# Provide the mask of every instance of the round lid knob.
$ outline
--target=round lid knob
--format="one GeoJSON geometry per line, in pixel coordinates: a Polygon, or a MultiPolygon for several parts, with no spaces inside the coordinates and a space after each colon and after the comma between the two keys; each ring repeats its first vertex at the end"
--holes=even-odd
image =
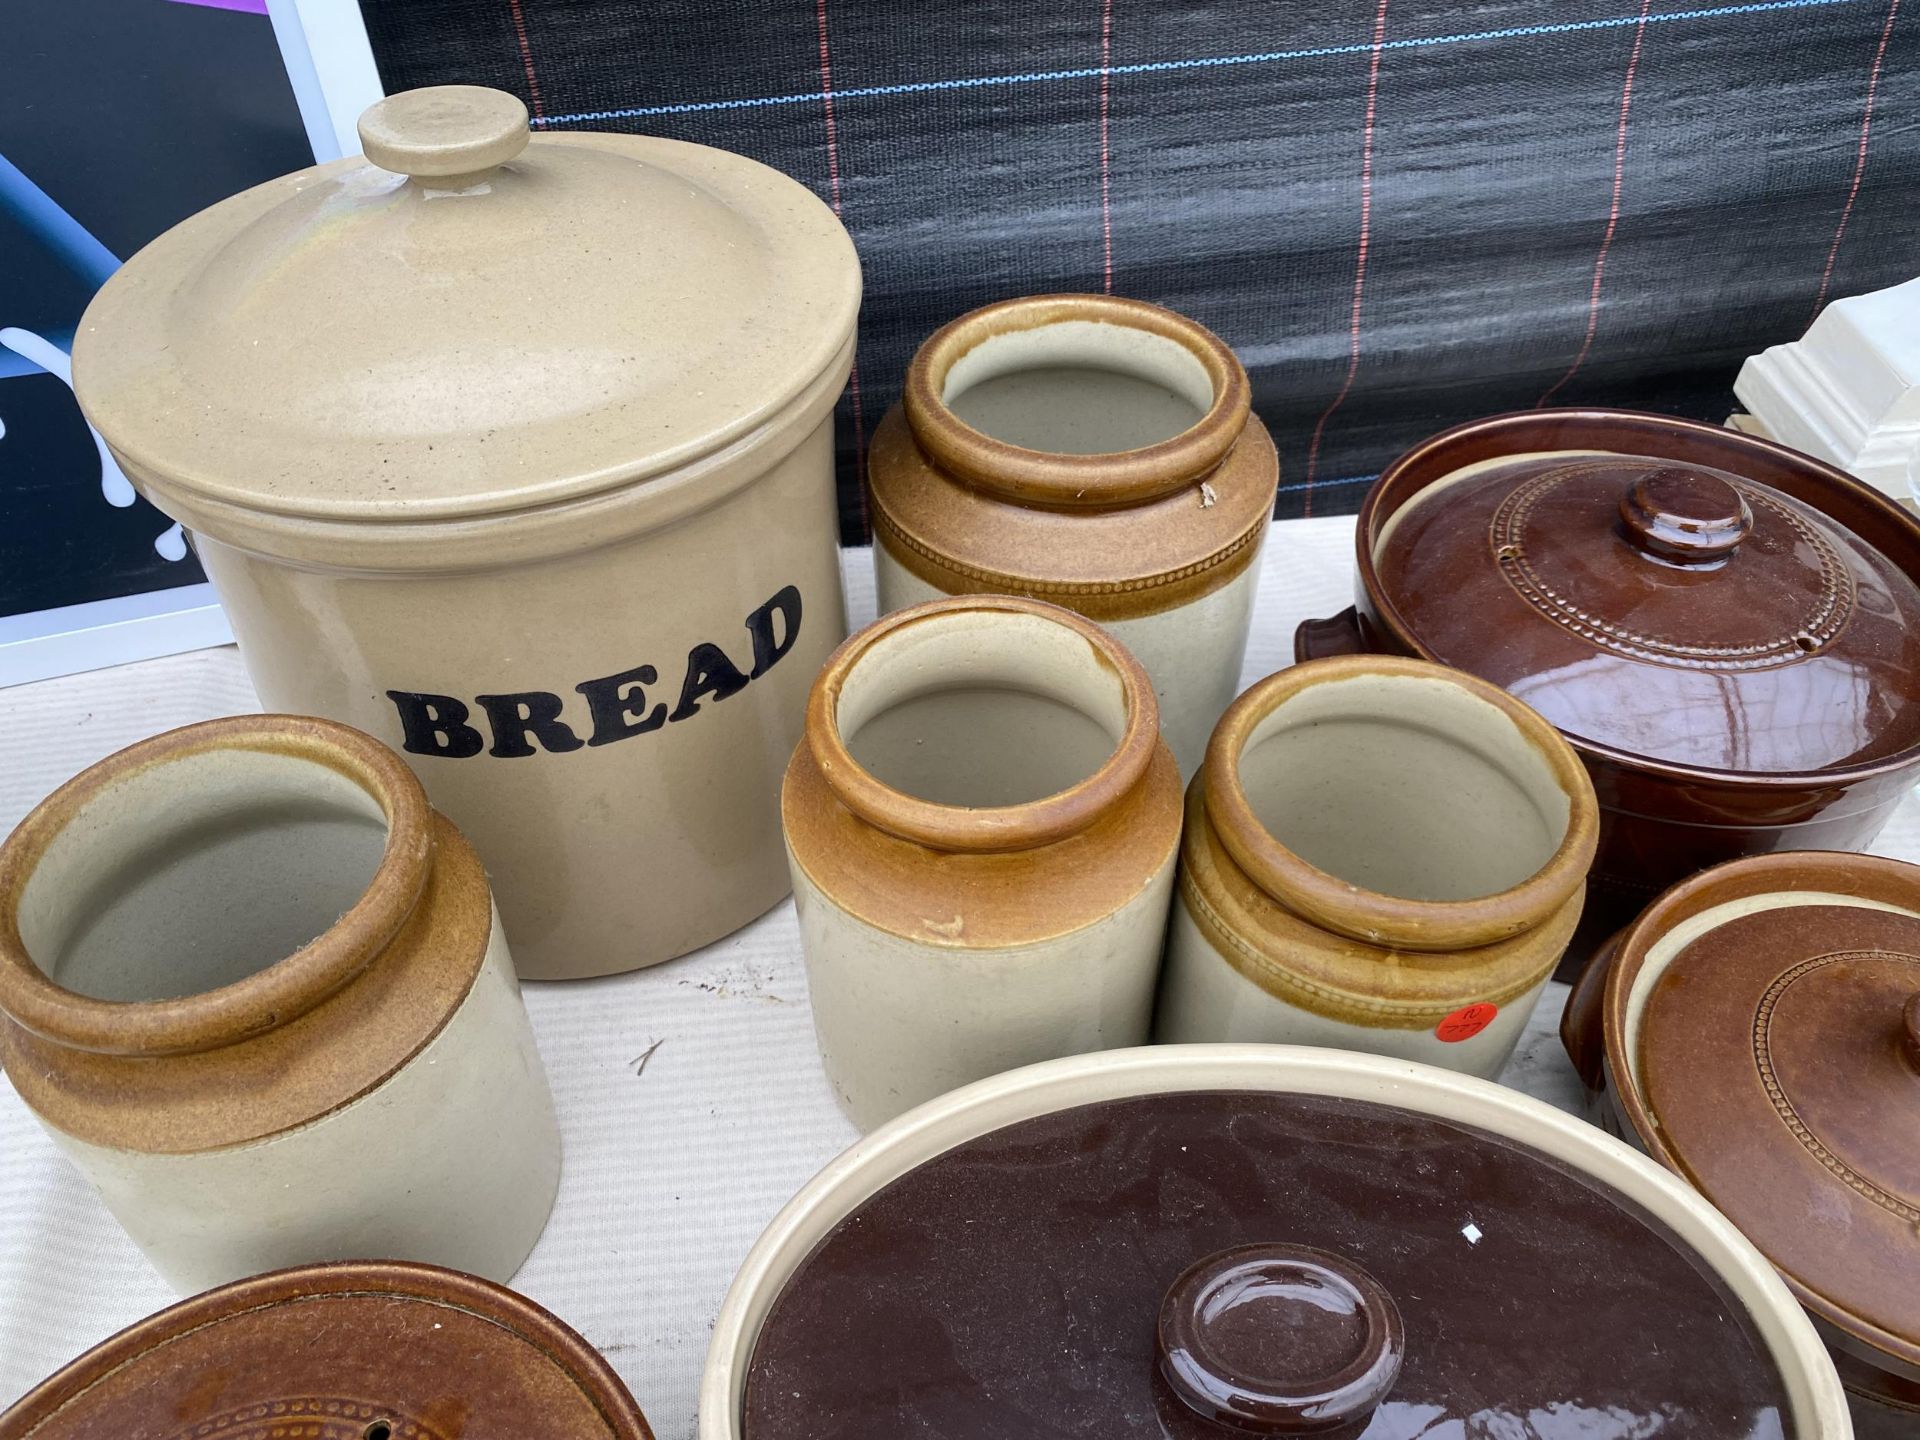
{"type": "Polygon", "coordinates": [[[411,90],[380,100],[361,114],[357,127],[366,158],[380,168],[418,178],[472,176],[514,159],[529,142],[527,107],[516,97],[501,90],[478,86],[450,85],[411,90]]]}
{"type": "Polygon", "coordinates": [[[1306,1246],[1271,1244],[1237,1247],[1214,1254],[1186,1270],[1168,1290],[1159,1315],[1158,1350],[1161,1372],[1171,1389],[1191,1410],[1210,1420],[1258,1434],[1300,1435],[1353,1426],[1367,1417],[1387,1395],[1398,1377],[1404,1353],[1403,1324],[1397,1307],[1382,1285],[1358,1266],[1338,1256],[1306,1246]]]}
{"type": "Polygon", "coordinates": [[[1720,477],[1680,467],[1664,467],[1645,472],[1633,481],[1620,502],[1620,512],[1629,540],[1642,551],[1679,564],[1703,564],[1725,560],[1752,531],[1754,520],[1747,502],[1732,485],[1720,477]]]}

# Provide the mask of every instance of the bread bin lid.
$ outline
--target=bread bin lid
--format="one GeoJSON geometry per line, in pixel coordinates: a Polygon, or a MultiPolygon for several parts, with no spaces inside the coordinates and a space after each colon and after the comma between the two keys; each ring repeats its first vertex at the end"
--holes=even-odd
{"type": "MultiPolygon", "coordinates": [[[[1815,504],[1753,477],[1697,459],[1582,448],[1484,456],[1487,445],[1462,445],[1458,467],[1439,465],[1442,441],[1433,441],[1423,457],[1436,476],[1386,517],[1371,545],[1372,568],[1387,605],[1425,655],[1495,682],[1538,710],[1578,744],[1689,770],[1787,776],[1877,765],[1920,745],[1920,586],[1889,559],[1815,504]]],[[[1657,437],[1655,417],[1619,416],[1645,425],[1619,436],[1629,442],[1657,437]]]]}
{"type": "Polygon", "coordinates": [[[1617,1091],[1630,1121],[1654,1151],[1739,1227],[1779,1270],[1809,1309],[1854,1342],[1853,1349],[1920,1379],[1920,973],[1920,868],[1877,858],[1811,851],[1738,862],[1703,873],[1629,933],[1609,978],[1606,1017],[1609,1068],[1630,1067],[1617,1091]]]}
{"type": "Polygon", "coordinates": [[[652,1440],[645,1418],[611,1367],[581,1337],[539,1306],[496,1284],[432,1266],[391,1262],[348,1262],[286,1270],[216,1288],[143,1320],[75,1360],[0,1416],[0,1440],[199,1440],[527,1440],[652,1440]]]}
{"type": "MultiPolygon", "coordinates": [[[[1284,1434],[1399,1440],[1457,1432],[1623,1440],[1661,1429],[1696,1437],[1794,1434],[1786,1387],[1759,1325],[1700,1255],[1635,1202],[1575,1164],[1474,1125],[1377,1101],[1301,1091],[1185,1090],[1102,1100],[1003,1125],[946,1149],[856,1201],[798,1263],[757,1328],[742,1401],[743,1440],[862,1440],[866,1436],[1157,1435],[1193,1440],[1284,1434]]],[[[914,1115],[896,1123],[901,1145],[921,1154],[933,1123],[914,1115]]]]}
{"type": "Polygon", "coordinates": [[[830,210],[799,183],[741,155],[671,140],[599,133],[529,134],[525,107],[512,95],[480,87],[448,86],[405,92],[375,103],[359,121],[366,153],[285,176],[222,201],[161,235],[109,278],[85,313],[73,349],[76,389],[86,414],[135,478],[167,510],[169,496],[285,516],[374,522],[491,514],[578,499],[686,466],[773,423],[849,349],[861,285],[852,242],[830,210]]]}

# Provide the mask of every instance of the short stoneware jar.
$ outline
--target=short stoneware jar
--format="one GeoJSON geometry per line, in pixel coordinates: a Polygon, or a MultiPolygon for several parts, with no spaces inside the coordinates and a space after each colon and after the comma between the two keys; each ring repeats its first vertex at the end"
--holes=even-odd
{"type": "Polygon", "coordinates": [[[484,853],[523,976],[548,980],[621,972],[673,958],[732,932],[787,896],[776,796],[814,672],[846,633],[836,514],[833,410],[850,368],[861,271],[846,230],[808,188],[746,157],[655,136],[530,129],[520,100],[485,87],[443,86],[388,96],[360,119],[365,152],[264,183],[184,221],[135,254],[100,288],[74,340],[77,399],[137,490],[189,532],[265,707],[348,722],[404,752],[438,808],[484,853]]]}
{"type": "Polygon", "coordinates": [[[204,722],[142,742],[91,767],[43,801],[0,848],[0,1061],[16,1090],[166,1279],[184,1293],[289,1264],[366,1256],[423,1261],[506,1280],[539,1238],[558,1186],[559,1143],[552,1101],[480,861],[396,754],[364,734],[327,721],[269,714],[204,722]]]}
{"type": "Polygon", "coordinates": [[[1099,295],[1050,295],[1005,301],[970,312],[937,331],[914,354],[899,403],[876,431],[868,460],[878,597],[883,612],[944,595],[1006,592],[1064,604],[1110,628],[1143,665],[1157,692],[1163,732],[1185,778],[1199,765],[1212,725],[1237,692],[1259,571],[1258,558],[1274,505],[1279,470],[1273,443],[1250,407],[1246,371],[1223,340],[1190,319],[1144,302],[1099,295]]]}
{"type": "Polygon", "coordinates": [[[1140,1043],[1147,1035],[1179,840],[1181,791],[1173,758],[1158,733],[1153,691],[1138,662],[1102,628],[1056,606],[1017,597],[980,596],[928,603],[884,617],[853,637],[827,662],[810,695],[805,736],[788,769],[781,799],[815,1022],[826,1074],[844,1111],[864,1130],[954,1086],[1040,1059],[1140,1043]]]}
{"type": "Polygon", "coordinates": [[[1578,921],[1598,830],[1595,793],[1573,750],[1541,716],[1492,684],[1427,662],[1366,655],[1298,664],[1252,687],[1222,718],[1188,796],[1186,832],[1157,1023],[1160,1041],[1262,1040],[1372,1051],[1490,1077],[1504,1065],[1578,921]]]}

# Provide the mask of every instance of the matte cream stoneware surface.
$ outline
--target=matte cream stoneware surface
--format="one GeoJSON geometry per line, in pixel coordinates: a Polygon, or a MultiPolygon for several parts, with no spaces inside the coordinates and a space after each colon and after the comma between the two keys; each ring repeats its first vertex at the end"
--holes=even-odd
{"type": "Polygon", "coordinates": [[[744,1262],[719,1311],[703,1372],[699,1412],[699,1440],[742,1440],[741,1407],[756,1338],[777,1297],[820,1242],[849,1213],[902,1174],[968,1140],[1036,1116],[1123,1097],[1181,1092],[1253,1090],[1350,1097],[1477,1127],[1525,1146],[1602,1183],[1641,1207],[1679,1237],[1745,1306],[1781,1372],[1791,1405],[1791,1434],[1798,1440],[1848,1440],[1852,1433],[1839,1382],[1807,1319],[1770,1266],[1729,1223],[1675,1177],[1591,1126],[1528,1097],[1481,1080],[1408,1062],[1326,1050],[1264,1045],[1206,1045],[1113,1051],[1063,1059],[987,1079],[927,1103],[856,1143],[809,1181],[769,1225],[744,1262]]]}
{"type": "Polygon", "coordinates": [[[1228,347],[1204,327],[1159,307],[1113,297],[1060,295],[1005,301],[964,315],[929,338],[912,360],[901,405],[878,428],[869,457],[878,599],[883,613],[943,595],[996,592],[1027,595],[1064,605],[1107,625],[1134,652],[1155,684],[1163,733],[1185,778],[1199,763],[1210,731],[1238,684],[1264,537],[1279,475],[1273,445],[1249,407],[1246,374],[1228,347]]]}
{"type": "Polygon", "coordinates": [[[1593,790],[1570,747],[1541,717],[1489,684],[1425,662],[1358,656],[1292,666],[1249,690],[1223,718],[1189,792],[1179,888],[1156,1019],[1156,1038],[1174,1042],[1258,1040],[1367,1050],[1491,1077],[1504,1065],[1578,920],[1598,821],[1593,790]]]}
{"type": "Polygon", "coordinates": [[[731,932],[788,893],[775,798],[813,673],[845,633],[834,496],[831,411],[848,374],[861,281],[850,241],[830,211],[799,184],[740,156],[666,140],[602,133],[528,136],[524,108],[501,92],[445,86],[388,98],[362,119],[367,153],[247,190],[174,228],[128,262],[89,308],[76,343],[76,387],[85,410],[140,490],[186,527],[227,611],[256,689],[267,706],[345,720],[403,750],[436,801],[485,854],[522,974],[548,979],[610,973],[665,960],[731,932]]]}
{"type": "Polygon", "coordinates": [[[557,1189],[560,1153],[551,1097],[480,863],[455,828],[429,809],[416,779],[390,750],[339,724],[265,715],[210,722],[145,741],[85,772],[40,805],[0,849],[0,1059],[16,1089],[166,1279],[184,1293],[284,1265],[373,1255],[427,1261],[502,1280],[514,1273],[540,1234],[557,1189]]]}
{"type": "Polygon", "coordinates": [[[809,703],[807,736],[793,756],[781,798],[822,1062],[843,1108],[864,1130],[954,1086],[1042,1058],[1139,1043],[1147,1036],[1180,829],[1177,772],[1156,727],[1152,691],[1136,660],[1096,625],[1052,605],[1009,597],[982,596],[934,602],[885,617],[851,638],[821,674],[809,703]]]}

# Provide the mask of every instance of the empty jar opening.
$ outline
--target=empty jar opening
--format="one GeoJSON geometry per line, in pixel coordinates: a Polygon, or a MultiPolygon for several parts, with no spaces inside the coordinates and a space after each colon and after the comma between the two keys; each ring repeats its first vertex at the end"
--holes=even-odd
{"type": "Polygon", "coordinates": [[[1105,454],[1140,449],[1167,441],[1196,425],[1214,404],[1214,388],[1203,363],[1182,344],[1152,331],[1101,321],[1067,320],[990,335],[952,363],[945,376],[940,398],[958,419],[990,438],[1029,450],[1062,454],[1105,454]]]}
{"type": "Polygon", "coordinates": [[[877,639],[846,674],[834,714],[842,742],[853,759],[883,784],[908,796],[945,805],[979,808],[1024,804],[1067,790],[1094,775],[1114,754],[1128,728],[1128,702],[1121,676],[1084,636],[1041,615],[994,610],[957,612],[920,619],[877,639]]]}
{"type": "Polygon", "coordinates": [[[1253,728],[1238,760],[1238,778],[1257,821],[1279,844],[1318,869],[1369,892],[1417,901],[1461,901],[1497,894],[1530,880],[1553,857],[1569,831],[1572,807],[1549,762],[1505,712],[1446,680],[1379,674],[1314,684],[1287,698],[1253,728]]]}
{"type": "Polygon", "coordinates": [[[262,750],[218,747],[136,769],[89,799],[43,850],[21,894],[17,923],[23,946],[35,965],[56,984],[89,998],[118,1002],[156,1001],[202,994],[247,978],[285,959],[335,925],[365,895],[383,858],[389,831],[381,804],[356,780],[314,759],[262,750]]]}

